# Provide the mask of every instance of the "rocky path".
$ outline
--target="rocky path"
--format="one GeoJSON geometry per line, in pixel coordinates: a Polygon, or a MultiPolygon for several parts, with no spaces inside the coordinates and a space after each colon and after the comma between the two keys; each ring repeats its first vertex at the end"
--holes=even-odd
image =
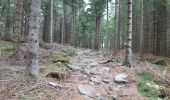
{"type": "Polygon", "coordinates": [[[74,60],[72,61],[70,66],[69,66],[72,71],[70,77],[64,81],[63,85],[64,87],[65,88],[61,89],[60,94],[57,99],[58,100],[144,100],[144,98],[138,93],[136,85],[137,85],[136,81],[137,79],[135,73],[129,69],[125,67],[120,65],[119,63],[113,62],[112,62],[105,64],[102,63],[104,60],[102,53],[97,53],[90,50],[77,50],[78,54],[78,57],[74,60]]]}

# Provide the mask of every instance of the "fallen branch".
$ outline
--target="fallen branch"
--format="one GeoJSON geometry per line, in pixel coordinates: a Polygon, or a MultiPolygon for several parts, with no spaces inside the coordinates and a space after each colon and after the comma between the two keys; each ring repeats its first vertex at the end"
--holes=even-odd
{"type": "Polygon", "coordinates": [[[166,80],[166,83],[170,84],[170,78],[157,72],[153,69],[152,69],[150,65],[145,61],[145,63],[147,66],[149,70],[149,72],[150,70],[152,74],[153,72],[154,76],[161,78],[162,81],[163,79],[164,83],[166,80]]]}

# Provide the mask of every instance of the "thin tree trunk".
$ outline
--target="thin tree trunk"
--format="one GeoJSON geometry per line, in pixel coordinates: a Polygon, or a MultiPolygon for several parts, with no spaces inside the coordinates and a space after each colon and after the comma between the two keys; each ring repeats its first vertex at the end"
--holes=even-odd
{"type": "Polygon", "coordinates": [[[94,49],[97,50],[99,50],[100,45],[99,40],[100,36],[99,32],[100,24],[100,16],[96,16],[96,28],[95,41],[94,49]]]}
{"type": "Polygon", "coordinates": [[[140,32],[141,30],[140,35],[140,57],[142,61],[143,59],[143,52],[144,54],[143,50],[144,46],[143,37],[143,32],[144,26],[143,28],[144,24],[144,20],[143,22],[144,18],[143,15],[144,17],[144,9],[143,0],[141,0],[141,27],[140,32]]]}
{"type": "Polygon", "coordinates": [[[114,38],[115,42],[114,49],[114,53],[117,54],[118,50],[120,48],[120,44],[119,37],[120,39],[119,30],[119,26],[120,28],[119,24],[120,26],[119,21],[119,9],[120,11],[119,6],[119,0],[116,0],[115,3],[115,37],[114,38]]]}
{"type": "Polygon", "coordinates": [[[11,39],[11,32],[10,29],[11,31],[11,26],[12,22],[11,24],[10,13],[10,0],[8,0],[7,3],[7,13],[6,18],[5,31],[4,40],[10,41],[11,39]]]}
{"type": "Polygon", "coordinates": [[[128,19],[127,28],[127,45],[126,50],[125,61],[123,65],[130,67],[132,66],[132,62],[131,64],[132,60],[132,0],[128,0],[128,14],[127,21],[128,19]]]}
{"type": "Polygon", "coordinates": [[[54,42],[53,41],[53,0],[50,1],[51,5],[49,6],[51,6],[50,13],[50,43],[54,42]]]}
{"type": "Polygon", "coordinates": [[[65,44],[65,40],[66,30],[66,22],[65,24],[66,16],[66,0],[63,0],[63,17],[62,30],[62,44],[65,44]]]}
{"type": "Polygon", "coordinates": [[[106,40],[106,50],[108,50],[109,49],[108,44],[108,40],[109,28],[108,29],[109,25],[109,1],[107,0],[107,27],[106,40]]]}
{"type": "Polygon", "coordinates": [[[16,60],[21,60],[22,59],[21,54],[20,46],[21,42],[21,33],[22,23],[21,25],[22,21],[22,17],[23,5],[23,0],[17,0],[16,9],[16,14],[15,25],[15,29],[14,44],[14,50],[13,54],[14,58],[18,59],[16,60]]]}
{"type": "Polygon", "coordinates": [[[34,77],[36,77],[38,73],[38,52],[39,48],[38,35],[38,30],[40,22],[40,12],[41,0],[32,0],[31,9],[31,13],[29,23],[30,28],[29,29],[28,47],[27,54],[27,70],[28,74],[34,77]]]}

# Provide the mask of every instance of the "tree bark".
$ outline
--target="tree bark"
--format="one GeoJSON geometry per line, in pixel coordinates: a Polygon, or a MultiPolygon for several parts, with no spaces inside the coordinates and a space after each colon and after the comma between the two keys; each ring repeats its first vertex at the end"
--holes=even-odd
{"type": "Polygon", "coordinates": [[[127,21],[128,19],[127,28],[127,45],[126,50],[125,61],[123,65],[130,67],[132,66],[132,62],[131,64],[132,60],[132,0],[128,0],[128,14],[127,21]]]}
{"type": "Polygon", "coordinates": [[[10,22],[12,22],[10,18],[10,12],[11,14],[10,9],[10,0],[8,0],[7,3],[6,7],[7,6],[6,22],[5,27],[5,33],[3,39],[9,41],[11,41],[12,37],[11,36],[12,30],[11,32],[12,25],[11,27],[12,23],[10,22]]]}
{"type": "Polygon", "coordinates": [[[50,13],[50,43],[54,42],[53,41],[53,0],[50,0],[51,5],[49,6],[51,6],[50,13]]]}
{"type": "Polygon", "coordinates": [[[22,23],[21,25],[22,21],[22,17],[23,5],[23,0],[17,0],[16,8],[16,12],[15,25],[15,29],[14,44],[14,50],[13,55],[15,59],[20,60],[22,59],[21,54],[20,46],[21,42],[21,33],[22,23]]]}
{"type": "Polygon", "coordinates": [[[141,0],[141,23],[140,36],[140,59],[143,60],[143,52],[144,54],[143,50],[144,46],[143,35],[144,23],[143,19],[144,21],[144,16],[143,18],[144,14],[144,9],[143,0],[141,0]]]}
{"type": "Polygon", "coordinates": [[[99,31],[100,27],[100,15],[99,15],[97,16],[96,17],[96,28],[95,41],[94,49],[97,50],[99,50],[100,44],[99,42],[101,41],[99,41],[100,37],[99,31]]]}
{"type": "Polygon", "coordinates": [[[115,3],[115,37],[114,38],[115,42],[114,49],[114,53],[117,54],[118,50],[120,48],[120,44],[119,37],[120,39],[119,31],[119,26],[120,28],[119,24],[120,26],[119,21],[119,9],[120,11],[119,7],[120,5],[119,4],[119,0],[116,0],[115,3]]]}
{"type": "Polygon", "coordinates": [[[29,75],[34,76],[32,77],[36,77],[38,73],[38,52],[39,48],[38,35],[38,30],[40,22],[40,14],[41,16],[40,12],[41,0],[32,0],[31,9],[31,13],[29,23],[30,28],[29,29],[28,45],[27,56],[27,69],[26,69],[29,75]]]}

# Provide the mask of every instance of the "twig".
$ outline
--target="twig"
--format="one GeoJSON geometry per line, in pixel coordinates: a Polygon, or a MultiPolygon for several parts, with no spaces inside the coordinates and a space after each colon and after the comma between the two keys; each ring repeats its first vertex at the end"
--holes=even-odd
{"type": "Polygon", "coordinates": [[[157,77],[161,78],[167,82],[170,83],[170,81],[168,77],[160,74],[158,73],[150,67],[150,65],[145,61],[146,64],[149,70],[153,72],[157,77]]]}

